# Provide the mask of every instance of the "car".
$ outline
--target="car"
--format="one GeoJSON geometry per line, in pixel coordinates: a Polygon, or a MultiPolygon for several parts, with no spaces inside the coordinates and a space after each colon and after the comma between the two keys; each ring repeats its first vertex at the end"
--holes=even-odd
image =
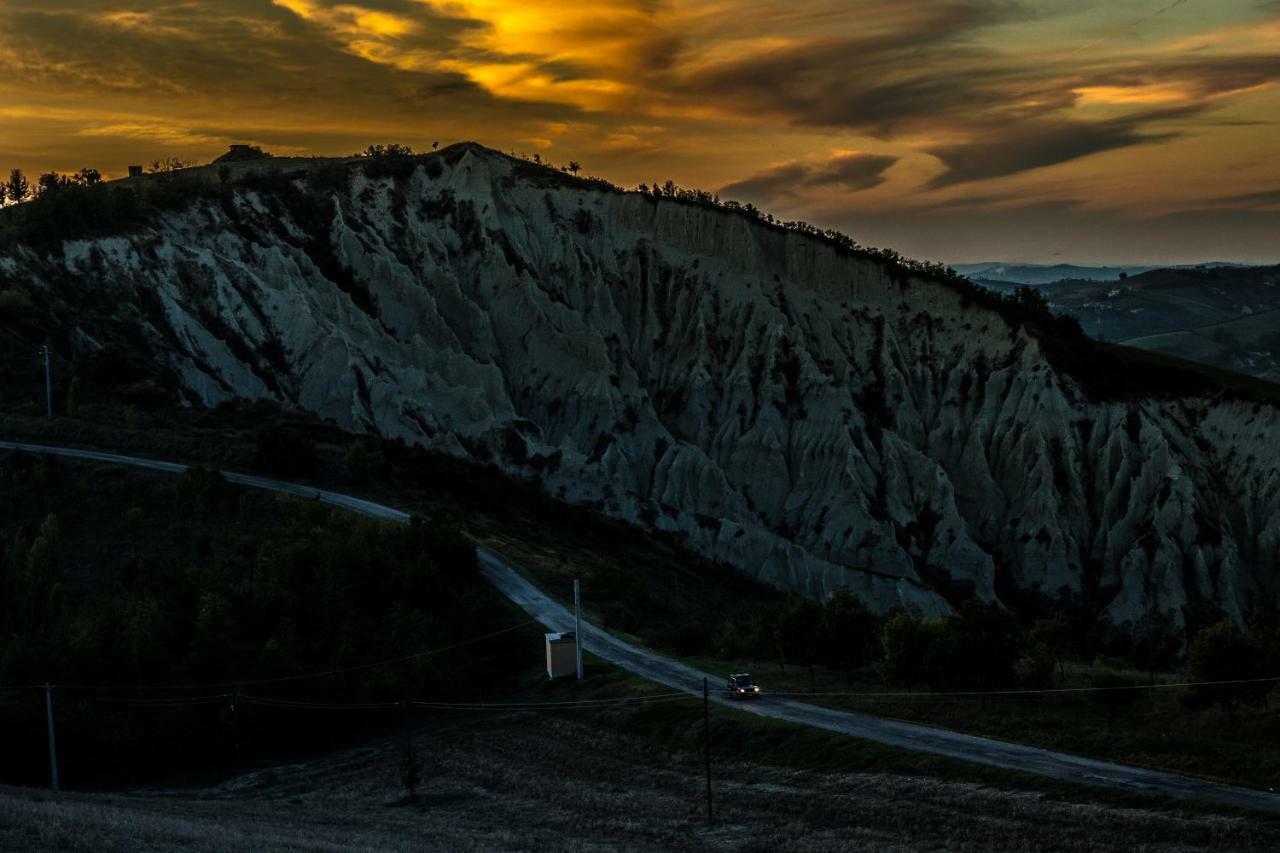
{"type": "Polygon", "coordinates": [[[748,699],[761,698],[761,689],[756,683],[754,678],[749,673],[739,673],[728,676],[727,687],[730,698],[739,699],[748,699]]]}

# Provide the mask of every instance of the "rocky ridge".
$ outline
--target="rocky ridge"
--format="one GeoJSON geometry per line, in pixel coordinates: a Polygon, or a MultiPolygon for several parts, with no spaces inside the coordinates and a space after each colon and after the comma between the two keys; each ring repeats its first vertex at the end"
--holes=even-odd
{"type": "MultiPolygon", "coordinates": [[[[304,175],[191,206],[130,234],[66,242],[56,261],[21,246],[0,255],[0,274],[46,288],[74,286],[94,300],[107,301],[151,357],[166,365],[190,402],[207,406],[235,398],[270,398],[307,408],[342,425],[494,462],[512,473],[539,477],[550,492],[637,523],[685,534],[692,547],[768,581],[819,596],[845,585],[881,610],[901,605],[936,615],[967,594],[990,600],[1024,592],[1085,597],[1120,626],[1156,609],[1179,621],[1193,608],[1219,609],[1238,620],[1254,604],[1276,610],[1280,533],[1280,416],[1271,404],[1200,398],[1092,401],[1078,381],[1050,364],[1038,338],[949,286],[732,213],[562,179],[478,146],[464,144],[382,178],[344,168],[341,180],[304,175]]],[[[73,333],[81,352],[101,345],[101,331],[87,324],[73,333]]]]}

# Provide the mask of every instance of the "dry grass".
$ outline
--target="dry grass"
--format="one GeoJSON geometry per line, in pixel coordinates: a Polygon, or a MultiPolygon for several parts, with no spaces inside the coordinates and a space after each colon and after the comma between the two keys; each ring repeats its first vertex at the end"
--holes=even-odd
{"type": "MultiPolygon", "coordinates": [[[[647,738],[619,735],[600,720],[576,716],[500,714],[471,719],[443,718],[416,734],[426,760],[426,781],[420,803],[403,805],[395,774],[401,741],[395,739],[308,762],[255,771],[216,788],[174,792],[51,796],[23,789],[0,788],[0,849],[43,851],[253,850],[257,851],[412,850],[470,851],[723,850],[764,851],[908,850],[1176,850],[1273,850],[1280,847],[1280,825],[1271,820],[1137,809],[1070,802],[972,784],[872,773],[825,773],[755,765],[727,759],[731,746],[719,746],[715,772],[718,821],[709,827],[705,824],[700,755],[660,753],[647,738]]],[[[701,725],[691,708],[689,726],[701,725]]]]}

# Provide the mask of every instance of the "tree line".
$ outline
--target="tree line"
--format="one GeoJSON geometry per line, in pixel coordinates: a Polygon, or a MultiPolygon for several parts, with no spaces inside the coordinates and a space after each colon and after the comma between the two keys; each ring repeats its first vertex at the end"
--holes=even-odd
{"type": "MultiPolygon", "coordinates": [[[[40,174],[33,185],[21,169],[12,169],[7,180],[0,187],[0,204],[20,204],[70,188],[89,188],[103,183],[102,173],[94,168],[87,167],[71,173],[51,171],[40,174]]],[[[179,171],[193,165],[192,161],[174,157],[155,160],[147,166],[147,172],[154,174],[179,171]]]]}
{"type": "MultiPolygon", "coordinates": [[[[156,774],[225,768],[232,735],[229,701],[193,706],[136,707],[129,702],[180,701],[190,695],[231,691],[138,691],[117,689],[131,685],[236,683],[360,665],[421,652],[512,625],[521,616],[500,603],[478,573],[474,548],[452,522],[415,518],[409,526],[376,521],[318,504],[245,490],[204,469],[192,468],[171,484],[129,486],[131,505],[113,506],[83,494],[80,473],[54,461],[14,454],[0,462],[7,518],[0,541],[0,686],[51,683],[85,687],[56,691],[58,737],[64,775],[71,786],[98,781],[136,781],[156,774]]],[[[464,657],[416,659],[394,666],[253,688],[263,695],[302,700],[399,701],[410,690],[414,697],[476,698],[500,690],[505,678],[537,660],[538,648],[510,655],[514,636],[467,648],[464,657]]],[[[38,782],[46,771],[42,693],[0,691],[0,727],[10,735],[0,777],[7,782],[38,782]]],[[[337,731],[312,716],[258,714],[237,720],[245,750],[281,754],[335,743],[368,723],[358,718],[337,731]]]]}
{"type": "MultiPolygon", "coordinates": [[[[814,674],[815,666],[842,672],[851,684],[859,670],[889,687],[937,692],[1018,689],[1052,689],[1068,682],[1068,664],[1105,664],[1092,672],[1089,686],[1111,689],[1156,684],[1159,676],[1178,673],[1197,685],[1182,695],[1189,709],[1217,705],[1230,712],[1242,705],[1263,705],[1280,677],[1280,624],[1260,611],[1252,613],[1247,631],[1226,618],[1198,629],[1188,639],[1169,614],[1149,613],[1106,645],[1099,644],[1095,624],[1066,609],[1028,621],[1001,605],[969,599],[950,615],[930,618],[899,610],[878,616],[847,589],[840,589],[822,603],[799,599],[723,620],[710,642],[709,652],[733,660],[771,661],[780,667],[799,666],[814,674]],[[1141,672],[1146,678],[1118,676],[1120,669],[1141,672]]],[[[1122,702],[1137,696],[1136,692],[1108,694],[1107,701],[1122,702]]]]}

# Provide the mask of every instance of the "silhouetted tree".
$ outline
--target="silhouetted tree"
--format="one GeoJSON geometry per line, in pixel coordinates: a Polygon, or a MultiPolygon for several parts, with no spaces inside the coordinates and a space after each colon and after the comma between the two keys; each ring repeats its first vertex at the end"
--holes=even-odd
{"type": "Polygon", "coordinates": [[[378,144],[368,146],[364,151],[357,154],[356,156],[365,157],[404,157],[413,156],[412,147],[395,143],[384,145],[378,144]]]}
{"type": "Polygon", "coordinates": [[[8,180],[3,186],[3,193],[0,193],[0,202],[7,201],[15,204],[22,203],[30,199],[32,194],[29,182],[20,169],[12,169],[8,180]]]}
{"type": "Polygon", "coordinates": [[[1188,673],[1192,682],[1235,682],[1202,684],[1189,689],[1188,702],[1194,707],[1203,707],[1216,703],[1233,716],[1237,703],[1261,703],[1273,682],[1248,682],[1259,676],[1258,667],[1261,657],[1255,644],[1227,618],[1216,624],[1202,629],[1191,640],[1188,650],[1188,673]]]}
{"type": "Polygon", "coordinates": [[[841,588],[822,606],[821,639],[822,655],[828,666],[844,670],[848,682],[852,683],[852,671],[866,665],[874,658],[876,639],[875,618],[862,602],[847,589],[841,588]]]}
{"type": "Polygon", "coordinates": [[[1014,303],[1028,315],[1035,318],[1047,318],[1050,314],[1048,302],[1043,293],[1036,288],[1026,285],[1022,285],[1015,289],[1013,296],[1014,303]]]}
{"type": "Polygon", "coordinates": [[[36,195],[39,197],[47,196],[68,186],[70,183],[69,179],[65,176],[55,172],[48,172],[40,175],[37,180],[36,191],[36,195]]]}
{"type": "Polygon", "coordinates": [[[1035,651],[1049,658],[1061,674],[1065,674],[1063,663],[1065,658],[1071,653],[1073,644],[1073,632],[1070,620],[1064,614],[1060,613],[1051,618],[1037,620],[1031,627],[1028,637],[1029,651],[1035,651]]]}
{"type": "Polygon", "coordinates": [[[1132,658],[1135,665],[1148,673],[1150,682],[1154,684],[1157,671],[1166,670],[1172,667],[1182,647],[1183,639],[1171,617],[1167,612],[1152,610],[1143,616],[1134,627],[1133,635],[1132,658]]]}
{"type": "Polygon", "coordinates": [[[99,171],[95,169],[86,167],[75,173],[71,178],[72,182],[78,185],[87,187],[96,185],[102,182],[102,177],[99,171]]]}
{"type": "Polygon", "coordinates": [[[576,161],[571,160],[567,166],[567,170],[571,173],[575,175],[580,171],[580,164],[576,161]]]}
{"type": "Polygon", "coordinates": [[[784,668],[786,661],[800,662],[813,674],[813,666],[817,654],[818,636],[821,614],[819,606],[809,600],[797,600],[783,610],[775,627],[775,645],[778,655],[780,667],[784,668]]]}
{"type": "Polygon", "coordinates": [[[891,615],[886,619],[880,633],[881,658],[876,665],[877,672],[887,685],[906,687],[909,691],[916,684],[923,680],[925,655],[927,651],[926,639],[921,620],[908,614],[899,612],[891,615]]]}
{"type": "Polygon", "coordinates": [[[971,685],[981,689],[989,689],[1007,686],[1014,681],[1019,645],[1018,626],[1011,613],[997,605],[970,599],[962,605],[955,617],[948,621],[955,631],[960,668],[971,685]]]}
{"type": "Polygon", "coordinates": [[[170,173],[191,167],[195,162],[177,157],[167,157],[151,161],[146,170],[151,173],[170,173]]]}

